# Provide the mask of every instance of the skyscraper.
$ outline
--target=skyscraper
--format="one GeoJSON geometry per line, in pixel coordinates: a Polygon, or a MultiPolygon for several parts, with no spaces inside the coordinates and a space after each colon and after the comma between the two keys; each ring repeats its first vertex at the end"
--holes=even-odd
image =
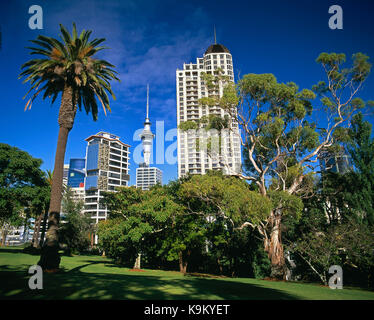
{"type": "MultiPolygon", "coordinates": [[[[230,81],[234,82],[234,77],[232,57],[229,51],[224,45],[215,43],[208,48],[203,57],[196,59],[196,63],[183,64],[183,70],[176,69],[177,112],[177,120],[178,128],[181,123],[189,121],[197,122],[204,116],[216,115],[222,117],[228,116],[228,112],[217,106],[200,106],[198,100],[204,97],[208,97],[214,94],[222,96],[223,92],[223,85],[219,84],[219,92],[211,92],[207,87],[202,78],[202,73],[217,75],[219,67],[222,71],[222,74],[228,76],[230,81]]],[[[199,133],[197,136],[185,131],[178,129],[177,137],[178,143],[178,177],[185,176],[188,172],[192,174],[205,174],[207,170],[222,170],[226,174],[235,174],[240,172],[241,168],[241,158],[240,141],[238,125],[234,118],[232,119],[229,130],[227,130],[227,134],[222,138],[220,145],[220,154],[216,155],[210,155],[202,148],[198,148],[197,142],[199,138],[199,133]]]]}
{"type": "Polygon", "coordinates": [[[143,149],[144,162],[140,164],[136,171],[136,187],[145,190],[147,190],[151,187],[157,184],[162,184],[162,171],[158,168],[154,167],[150,167],[150,159],[152,148],[152,142],[154,138],[154,135],[151,131],[151,123],[149,119],[149,87],[147,84],[147,97],[146,114],[146,118],[144,124],[144,129],[140,135],[142,143],[143,149]]]}
{"type": "Polygon", "coordinates": [[[86,161],[85,196],[85,213],[89,213],[96,223],[107,218],[108,211],[106,207],[98,201],[103,197],[102,193],[106,191],[115,191],[116,187],[128,185],[129,177],[129,163],[130,157],[129,146],[121,141],[118,136],[104,132],[100,132],[87,138],[86,161]]]}

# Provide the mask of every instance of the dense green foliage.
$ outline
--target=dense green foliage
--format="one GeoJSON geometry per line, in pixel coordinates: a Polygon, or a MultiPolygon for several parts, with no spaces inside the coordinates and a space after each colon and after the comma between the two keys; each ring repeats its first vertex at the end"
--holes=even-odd
{"type": "Polygon", "coordinates": [[[220,172],[211,172],[203,176],[191,176],[178,181],[171,182],[165,186],[157,186],[146,192],[133,188],[120,188],[117,193],[107,193],[104,201],[112,212],[110,219],[99,224],[98,233],[101,247],[107,255],[124,264],[130,265],[139,253],[142,253],[143,261],[147,266],[174,268],[179,264],[179,270],[184,273],[188,270],[198,272],[211,272],[232,275],[245,275],[264,276],[263,269],[268,268],[268,259],[261,254],[261,249],[254,233],[242,227],[246,223],[255,223],[265,217],[267,211],[271,210],[271,203],[257,193],[250,190],[248,184],[234,177],[223,176],[220,172]],[[254,251],[248,251],[248,247],[252,247],[254,251]],[[249,267],[246,271],[244,266],[249,267]]]}
{"type": "Polygon", "coordinates": [[[0,146],[0,225],[4,240],[7,232],[10,227],[23,225],[28,226],[28,220],[36,217],[44,212],[48,206],[49,196],[49,187],[46,181],[44,172],[40,168],[42,160],[33,158],[30,154],[17,148],[1,143],[0,146]]]}
{"type": "Polygon", "coordinates": [[[64,193],[62,203],[62,213],[63,211],[62,222],[59,231],[60,242],[64,248],[65,254],[69,255],[73,253],[75,254],[80,253],[87,252],[91,244],[90,239],[91,234],[93,231],[92,220],[90,216],[85,215],[83,211],[84,205],[83,201],[74,200],[74,194],[70,187],[67,187],[64,193]]]}
{"type": "Polygon", "coordinates": [[[374,280],[372,276],[374,269],[374,233],[372,209],[374,205],[372,182],[374,178],[373,153],[374,140],[371,136],[371,125],[363,120],[363,116],[359,113],[353,118],[351,128],[346,132],[350,135],[345,145],[351,160],[351,166],[348,171],[338,173],[328,170],[322,173],[319,183],[315,185],[315,194],[304,201],[305,210],[299,222],[289,221],[285,222],[289,229],[286,235],[288,247],[293,253],[297,266],[294,274],[303,279],[315,280],[319,279],[326,284],[328,276],[327,271],[329,267],[334,264],[342,266],[345,273],[345,281],[344,282],[374,288],[374,280]]]}

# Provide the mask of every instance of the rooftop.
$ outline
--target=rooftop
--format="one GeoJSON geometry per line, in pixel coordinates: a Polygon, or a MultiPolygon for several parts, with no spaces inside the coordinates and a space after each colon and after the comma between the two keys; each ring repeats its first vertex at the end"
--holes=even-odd
{"type": "Polygon", "coordinates": [[[220,44],[213,44],[209,46],[205,53],[206,56],[206,54],[217,53],[230,53],[230,52],[224,45],[220,44]]]}

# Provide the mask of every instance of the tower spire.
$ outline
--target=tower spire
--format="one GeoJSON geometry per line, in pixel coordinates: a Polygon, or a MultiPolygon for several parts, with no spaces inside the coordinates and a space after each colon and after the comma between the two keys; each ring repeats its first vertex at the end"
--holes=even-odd
{"type": "Polygon", "coordinates": [[[150,118],[149,117],[149,84],[147,84],[147,99],[146,114],[146,119],[150,118]]]}
{"type": "Polygon", "coordinates": [[[146,118],[144,124],[144,128],[141,134],[140,133],[140,137],[142,141],[144,158],[144,162],[145,166],[149,166],[150,162],[150,158],[152,146],[152,141],[154,137],[153,133],[151,131],[151,123],[149,119],[149,84],[147,84],[147,97],[146,114],[146,118]]]}
{"type": "Polygon", "coordinates": [[[217,44],[216,39],[216,29],[214,24],[214,44],[217,44]]]}

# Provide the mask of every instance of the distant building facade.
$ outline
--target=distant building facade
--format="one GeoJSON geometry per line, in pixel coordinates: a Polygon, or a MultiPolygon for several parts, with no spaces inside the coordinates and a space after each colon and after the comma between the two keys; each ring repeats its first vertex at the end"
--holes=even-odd
{"type": "Polygon", "coordinates": [[[72,188],[77,188],[82,187],[84,186],[85,174],[85,165],[86,159],[76,158],[72,158],[74,159],[70,159],[68,177],[67,185],[72,188]]]}
{"type": "Polygon", "coordinates": [[[119,137],[113,134],[104,132],[100,132],[87,138],[86,159],[86,175],[84,184],[85,192],[85,207],[84,212],[89,214],[95,223],[106,219],[108,215],[108,210],[100,201],[103,197],[103,192],[114,192],[116,187],[124,186],[128,186],[129,176],[130,151],[129,150],[130,146],[121,141],[119,137]]]}
{"type": "Polygon", "coordinates": [[[162,184],[162,172],[159,168],[146,166],[142,163],[136,170],[136,186],[137,188],[141,188],[144,190],[149,190],[149,188],[157,184],[163,185],[162,184]]]}
{"type": "Polygon", "coordinates": [[[69,164],[64,164],[63,175],[63,184],[66,185],[67,185],[68,181],[69,171],[69,164]]]}
{"type": "Polygon", "coordinates": [[[322,175],[325,172],[330,172],[339,173],[343,174],[349,171],[352,167],[352,160],[348,153],[342,147],[341,150],[337,152],[332,152],[328,150],[322,150],[318,156],[321,168],[322,175]]]}
{"type": "MultiPolygon", "coordinates": [[[[203,116],[208,117],[212,115],[223,117],[229,116],[228,112],[217,106],[203,106],[199,105],[198,99],[215,95],[223,96],[223,85],[219,85],[219,92],[210,90],[204,82],[202,77],[202,73],[218,75],[218,69],[222,69],[222,74],[229,77],[229,81],[234,82],[233,62],[231,53],[224,45],[215,43],[208,48],[203,57],[197,58],[195,63],[184,64],[182,70],[176,69],[177,119],[178,128],[181,123],[189,121],[198,122],[203,116]]],[[[193,174],[204,174],[209,170],[221,170],[226,174],[238,174],[241,170],[241,149],[238,124],[236,119],[232,118],[228,134],[222,139],[222,143],[220,147],[220,155],[212,156],[205,151],[197,149],[197,141],[200,137],[178,129],[177,137],[178,149],[178,177],[184,176],[188,173],[193,174]]]]}

